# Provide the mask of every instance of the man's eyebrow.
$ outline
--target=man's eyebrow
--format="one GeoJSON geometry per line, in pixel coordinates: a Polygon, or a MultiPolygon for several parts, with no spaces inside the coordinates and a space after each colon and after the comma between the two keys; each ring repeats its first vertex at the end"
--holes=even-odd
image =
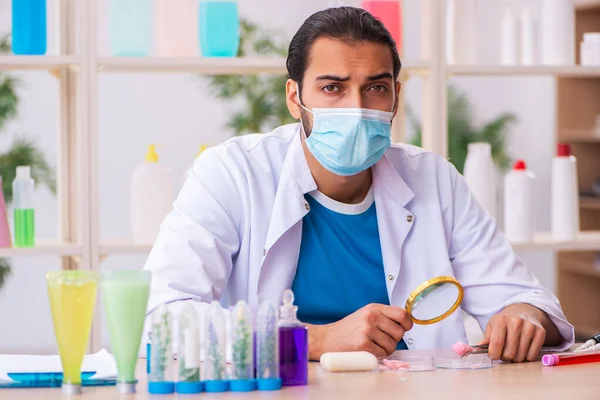
{"type": "Polygon", "coordinates": [[[367,77],[367,80],[372,81],[379,80],[387,78],[389,79],[393,79],[393,75],[392,74],[388,72],[385,72],[383,73],[367,77]]]}
{"type": "Polygon", "coordinates": [[[317,77],[316,80],[329,80],[341,82],[345,82],[350,80],[350,76],[342,77],[334,75],[323,75],[317,77]]]}

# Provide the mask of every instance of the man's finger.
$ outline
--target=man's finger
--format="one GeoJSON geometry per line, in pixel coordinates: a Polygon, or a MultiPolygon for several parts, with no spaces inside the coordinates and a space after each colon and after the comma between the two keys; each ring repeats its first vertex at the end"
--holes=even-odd
{"type": "Polygon", "coordinates": [[[526,359],[529,361],[536,361],[539,355],[541,349],[544,344],[546,336],[546,331],[542,328],[536,330],[534,337],[530,345],[527,355],[526,359]]]}
{"type": "Polygon", "coordinates": [[[490,334],[488,353],[490,357],[494,360],[499,360],[502,356],[505,343],[506,333],[507,335],[506,329],[507,330],[506,324],[493,323],[488,326],[488,328],[490,331],[489,336],[490,334]]]}
{"type": "Polygon", "coordinates": [[[404,335],[405,331],[402,325],[388,318],[383,314],[378,323],[377,328],[381,331],[389,336],[397,343],[401,341],[404,335]]]}
{"type": "Polygon", "coordinates": [[[522,319],[514,319],[514,318],[507,321],[506,324],[506,334],[503,352],[502,353],[502,360],[507,361],[513,361],[517,354],[520,341],[521,332],[524,322],[522,319]]]}
{"type": "Polygon", "coordinates": [[[374,329],[370,334],[369,339],[375,344],[379,347],[383,349],[385,352],[384,356],[391,354],[395,351],[397,346],[397,342],[391,337],[387,334],[378,329],[374,329]]]}
{"type": "Polygon", "coordinates": [[[536,326],[531,323],[525,323],[522,329],[517,354],[514,358],[514,362],[523,362],[526,358],[532,341],[536,332],[536,326]]]}
{"type": "Polygon", "coordinates": [[[398,307],[390,306],[386,306],[381,309],[381,311],[384,316],[401,325],[405,331],[409,331],[413,326],[413,321],[409,313],[404,309],[398,307]]]}

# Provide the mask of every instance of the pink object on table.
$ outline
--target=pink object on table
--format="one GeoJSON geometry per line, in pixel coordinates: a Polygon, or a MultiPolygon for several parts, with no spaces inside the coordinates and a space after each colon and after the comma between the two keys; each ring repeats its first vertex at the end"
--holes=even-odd
{"type": "Polygon", "coordinates": [[[391,370],[408,369],[410,367],[410,363],[399,360],[392,360],[384,359],[382,362],[386,368],[390,369],[391,370]]]}
{"type": "Polygon", "coordinates": [[[451,346],[451,348],[455,353],[461,357],[465,355],[467,353],[474,351],[472,347],[467,344],[460,341],[458,341],[451,346]]]}
{"type": "MultiPolygon", "coordinates": [[[[0,190],[0,248],[8,248],[12,247],[10,231],[7,214],[7,207],[4,196],[2,190],[0,190]]],[[[2,178],[0,175],[0,188],[2,188],[2,178]]]]}
{"type": "Polygon", "coordinates": [[[382,21],[385,26],[391,34],[397,46],[398,53],[402,55],[402,33],[401,0],[362,0],[362,8],[370,12],[374,16],[382,21]]]}

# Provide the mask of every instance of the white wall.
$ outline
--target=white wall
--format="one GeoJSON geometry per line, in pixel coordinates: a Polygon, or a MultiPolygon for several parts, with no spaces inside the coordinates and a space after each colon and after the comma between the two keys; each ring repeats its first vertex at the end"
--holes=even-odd
{"type": "MultiPolygon", "coordinates": [[[[135,165],[142,161],[146,144],[158,142],[161,160],[172,167],[175,179],[180,178],[191,162],[200,144],[221,142],[232,135],[224,127],[229,110],[213,99],[201,77],[188,75],[138,74],[103,74],[100,78],[99,92],[100,210],[101,229],[103,238],[128,237],[128,201],[129,177],[135,165]]],[[[539,230],[549,228],[547,196],[549,192],[548,166],[552,152],[554,134],[553,85],[551,80],[539,78],[513,79],[479,78],[460,78],[452,81],[467,90],[474,104],[478,119],[483,121],[502,111],[511,110],[519,115],[520,122],[511,133],[509,149],[513,157],[524,157],[538,176],[539,189],[535,220],[539,230]]],[[[55,347],[43,273],[61,266],[56,258],[14,259],[12,279],[0,293],[0,352],[55,352],[55,347]]],[[[2,150],[16,133],[25,132],[35,137],[55,165],[57,150],[57,126],[56,101],[58,93],[56,80],[46,72],[19,73],[25,84],[19,91],[22,101],[19,120],[11,124],[3,133],[6,137],[0,139],[2,150]],[[52,106],[42,105],[42,101],[49,102],[52,106]]],[[[240,0],[241,15],[270,28],[281,28],[290,38],[308,14],[328,6],[329,0],[240,0]]],[[[488,64],[497,62],[499,20],[503,4],[530,4],[538,8],[540,0],[479,0],[482,11],[478,22],[479,34],[478,50],[482,61],[488,64]]],[[[41,190],[37,193],[36,223],[40,237],[56,237],[56,202],[47,191],[41,190]]],[[[405,58],[418,59],[419,39],[419,6],[416,0],[405,0],[405,58]]],[[[526,259],[545,285],[554,289],[553,256],[546,254],[527,255],[526,259]]],[[[107,1],[99,1],[99,52],[108,54],[107,27],[107,1]]],[[[145,257],[134,256],[109,258],[102,268],[140,268],[145,257]]],[[[421,89],[419,80],[414,79],[405,86],[408,100],[419,112],[421,89]]],[[[10,0],[0,0],[0,33],[10,30],[10,0]]],[[[103,343],[109,342],[104,329],[103,343]]],[[[345,2],[355,6],[359,0],[345,2]]],[[[55,1],[48,0],[50,10],[55,1]]],[[[54,38],[50,36],[50,49],[54,38]]]]}

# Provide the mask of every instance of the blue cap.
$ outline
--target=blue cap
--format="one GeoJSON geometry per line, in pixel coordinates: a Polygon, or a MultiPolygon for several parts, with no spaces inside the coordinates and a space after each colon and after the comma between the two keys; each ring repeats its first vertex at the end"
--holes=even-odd
{"type": "Polygon", "coordinates": [[[265,391],[271,391],[280,390],[282,387],[282,382],[281,378],[269,378],[265,379],[257,379],[257,386],[258,390],[265,391]]]}
{"type": "Polygon", "coordinates": [[[200,381],[179,381],[181,382],[176,382],[175,387],[176,392],[182,394],[194,394],[201,393],[204,389],[204,384],[200,381]]]}
{"type": "Polygon", "coordinates": [[[254,379],[240,380],[235,379],[237,380],[231,380],[230,383],[230,390],[233,392],[247,392],[256,390],[256,380],[254,379]]]}
{"type": "Polygon", "coordinates": [[[160,381],[154,382],[150,381],[152,382],[148,382],[148,392],[152,394],[170,394],[174,393],[175,389],[175,385],[174,382],[168,381],[160,381]]]}
{"type": "Polygon", "coordinates": [[[224,392],[229,390],[230,384],[229,386],[229,381],[225,380],[209,380],[204,382],[204,387],[205,391],[211,393],[224,392]]]}

